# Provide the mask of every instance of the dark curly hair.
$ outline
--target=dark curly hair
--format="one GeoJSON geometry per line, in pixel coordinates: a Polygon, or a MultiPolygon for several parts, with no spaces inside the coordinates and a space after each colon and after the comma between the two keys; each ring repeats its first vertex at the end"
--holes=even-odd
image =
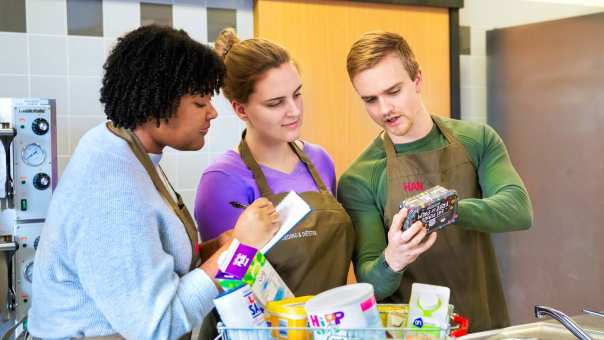
{"type": "Polygon", "coordinates": [[[104,64],[105,73],[100,92],[100,102],[104,104],[107,117],[117,126],[132,129],[153,119],[159,124],[161,119],[166,120],[175,114],[178,105],[182,96],[188,94],[212,95],[218,92],[223,83],[225,68],[221,58],[208,47],[191,39],[185,31],[163,26],[151,25],[138,28],[121,37],[104,64]]]}

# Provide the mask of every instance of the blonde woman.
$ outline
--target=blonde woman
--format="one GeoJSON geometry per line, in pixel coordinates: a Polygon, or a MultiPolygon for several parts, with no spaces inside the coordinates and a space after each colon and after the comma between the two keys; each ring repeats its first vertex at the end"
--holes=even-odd
{"type": "Polygon", "coordinates": [[[195,208],[195,214],[202,239],[212,239],[227,231],[242,212],[232,201],[247,205],[260,197],[265,197],[277,205],[291,189],[299,194],[311,207],[312,211],[288,234],[267,253],[267,258],[296,296],[319,293],[327,289],[346,284],[354,243],[354,230],[349,216],[335,198],[335,174],[333,162],[325,150],[319,146],[300,139],[304,113],[303,107],[302,86],[298,69],[287,51],[282,47],[265,39],[250,39],[240,42],[232,31],[224,30],[214,45],[219,45],[224,56],[226,71],[223,93],[230,102],[236,114],[245,124],[246,128],[238,147],[225,153],[204,171],[197,193],[195,208]]]}

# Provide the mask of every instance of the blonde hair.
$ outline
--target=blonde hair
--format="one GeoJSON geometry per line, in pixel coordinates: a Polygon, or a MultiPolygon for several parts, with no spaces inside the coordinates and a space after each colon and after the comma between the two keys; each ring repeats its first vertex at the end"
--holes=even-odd
{"type": "Polygon", "coordinates": [[[229,31],[224,30],[219,35],[215,42],[221,42],[227,47],[223,55],[226,68],[226,75],[224,80],[223,91],[225,97],[231,101],[236,101],[240,103],[247,103],[249,97],[253,92],[256,81],[262,77],[266,71],[291,61],[289,54],[284,48],[273,42],[263,39],[249,39],[239,42],[239,38],[234,34],[229,31]]]}
{"type": "Polygon", "coordinates": [[[411,79],[415,80],[419,69],[419,65],[416,60],[414,54],[409,45],[403,37],[396,33],[381,31],[374,31],[363,34],[352,46],[347,57],[347,69],[350,81],[359,73],[368,69],[372,68],[388,55],[394,53],[399,55],[403,64],[411,79]]]}
{"type": "Polygon", "coordinates": [[[226,27],[218,35],[214,43],[214,49],[222,58],[231,49],[233,45],[240,42],[239,38],[238,38],[235,29],[230,27],[226,27]]]}

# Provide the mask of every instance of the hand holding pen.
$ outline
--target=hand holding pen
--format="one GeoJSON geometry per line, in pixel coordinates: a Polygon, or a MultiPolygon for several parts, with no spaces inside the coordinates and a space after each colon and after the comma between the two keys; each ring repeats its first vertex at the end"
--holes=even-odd
{"type": "Polygon", "coordinates": [[[241,202],[235,201],[230,201],[229,204],[234,208],[242,209],[246,209],[248,206],[248,205],[240,203],[241,202]]]}
{"type": "Polygon", "coordinates": [[[260,249],[271,239],[278,230],[280,226],[279,214],[277,213],[273,204],[267,199],[262,197],[255,200],[251,205],[247,206],[238,202],[228,203],[235,207],[244,209],[237,221],[233,233],[233,237],[245,244],[260,249]]]}

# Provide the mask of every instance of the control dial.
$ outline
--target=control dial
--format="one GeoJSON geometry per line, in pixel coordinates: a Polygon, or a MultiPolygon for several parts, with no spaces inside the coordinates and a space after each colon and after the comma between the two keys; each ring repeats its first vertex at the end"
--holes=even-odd
{"type": "Polygon", "coordinates": [[[33,121],[32,125],[32,129],[35,134],[39,135],[43,135],[47,133],[49,129],[49,124],[47,120],[43,118],[38,118],[33,121]]]}
{"type": "Polygon", "coordinates": [[[36,189],[41,190],[46,190],[50,185],[50,178],[47,174],[43,173],[39,173],[34,176],[33,180],[33,184],[36,189]]]}
{"type": "Polygon", "coordinates": [[[24,272],[24,277],[27,282],[32,283],[33,276],[34,262],[32,261],[33,262],[29,262],[25,267],[24,272]]]}

